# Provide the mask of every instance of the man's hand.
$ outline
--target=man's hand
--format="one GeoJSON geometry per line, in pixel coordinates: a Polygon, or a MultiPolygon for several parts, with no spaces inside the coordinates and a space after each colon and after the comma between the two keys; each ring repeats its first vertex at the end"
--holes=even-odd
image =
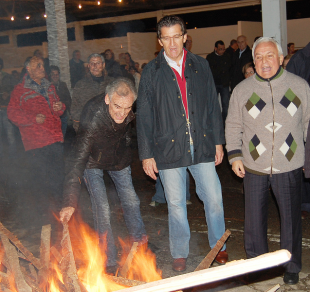
{"type": "Polygon", "coordinates": [[[36,118],[36,122],[39,124],[43,124],[45,120],[46,116],[42,114],[37,114],[36,118]]]}
{"type": "Polygon", "coordinates": [[[222,161],[224,156],[224,153],[222,145],[216,145],[216,149],[215,162],[215,166],[219,165],[222,161]]]}
{"type": "Polygon", "coordinates": [[[156,180],[157,178],[156,174],[154,173],[158,173],[158,171],[154,157],[149,159],[144,159],[142,162],[143,170],[144,168],[145,173],[153,179],[156,180]]]}
{"type": "Polygon", "coordinates": [[[54,111],[58,111],[62,109],[62,102],[60,101],[56,102],[54,102],[53,105],[53,109],[54,111]]]}
{"type": "Polygon", "coordinates": [[[71,207],[64,207],[66,208],[62,208],[62,210],[60,212],[60,221],[66,223],[70,220],[71,217],[75,210],[75,208],[71,207]]]}
{"type": "Polygon", "coordinates": [[[237,160],[232,163],[232,169],[236,175],[240,177],[241,178],[243,178],[245,175],[245,171],[244,166],[241,160],[237,160]]]}

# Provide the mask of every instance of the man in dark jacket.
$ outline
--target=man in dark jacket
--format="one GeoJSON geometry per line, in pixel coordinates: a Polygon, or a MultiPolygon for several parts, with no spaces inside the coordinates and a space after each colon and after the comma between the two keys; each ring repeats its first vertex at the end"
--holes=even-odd
{"type": "Polygon", "coordinates": [[[131,109],[137,95],[133,84],[125,78],[118,78],[107,86],[105,94],[98,95],[89,101],[84,108],[79,129],[77,135],[77,140],[71,156],[68,160],[68,165],[70,170],[65,179],[63,208],[60,213],[60,221],[68,221],[76,208],[80,191],[80,178],[83,177],[91,198],[95,230],[99,233],[99,244],[104,248],[103,242],[107,242],[107,271],[113,270],[117,262],[117,255],[110,222],[110,209],[103,177],[103,169],[108,172],[114,183],[123,209],[125,221],[132,241],[147,242],[145,229],[140,212],[140,202],[132,183],[130,163],[132,158],[130,131],[130,122],[135,118],[131,109]]]}
{"type": "Polygon", "coordinates": [[[74,88],[77,82],[83,78],[85,74],[85,70],[84,63],[81,59],[81,54],[79,50],[75,50],[73,53],[73,58],[69,61],[70,71],[71,87],[74,88]]]}
{"type": "MultiPolygon", "coordinates": [[[[186,259],[188,255],[190,234],[186,210],[186,169],[188,168],[195,180],[197,193],[204,205],[208,227],[209,243],[212,249],[225,231],[221,186],[215,168],[223,160],[223,151],[224,135],[221,114],[215,86],[210,68],[206,60],[187,51],[183,46],[187,37],[185,25],[182,19],[176,16],[165,16],[157,23],[157,34],[159,43],[163,48],[157,57],[145,66],[141,78],[137,103],[137,130],[139,150],[139,154],[145,173],[156,180],[158,171],[164,187],[169,211],[169,228],[170,250],[174,259],[172,267],[176,271],[184,271],[186,267],[186,259]]],[[[228,257],[225,245],[215,260],[223,264],[227,262],[228,257]]]]}
{"type": "Polygon", "coordinates": [[[105,67],[105,61],[103,56],[99,54],[93,53],[88,58],[88,67],[90,72],[82,79],[76,83],[75,88],[74,86],[72,97],[71,114],[73,122],[73,126],[76,131],[78,130],[81,113],[83,108],[87,102],[92,98],[96,96],[105,92],[106,87],[113,79],[108,76],[104,76],[103,71],[105,67]]]}
{"type": "Polygon", "coordinates": [[[234,53],[232,61],[231,76],[231,90],[233,90],[244,78],[242,71],[243,66],[249,62],[253,62],[252,53],[251,49],[250,48],[247,44],[247,38],[242,35],[237,38],[238,47],[239,47],[234,53]]]}
{"type": "Polygon", "coordinates": [[[222,113],[223,123],[225,123],[229,105],[229,97],[230,99],[229,86],[230,74],[231,60],[230,55],[225,53],[225,45],[223,41],[219,40],[215,44],[214,52],[208,55],[206,59],[208,60],[213,76],[216,87],[217,93],[221,95],[222,113]]]}

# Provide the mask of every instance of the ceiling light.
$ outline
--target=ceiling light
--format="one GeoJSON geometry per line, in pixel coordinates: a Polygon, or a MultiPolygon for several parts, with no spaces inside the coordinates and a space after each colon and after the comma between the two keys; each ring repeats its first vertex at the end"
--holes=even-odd
{"type": "Polygon", "coordinates": [[[30,16],[28,16],[24,17],[28,20],[30,19],[30,16]]]}
{"type": "Polygon", "coordinates": [[[102,3],[99,1],[96,3],[99,5],[102,3]]]}
{"type": "Polygon", "coordinates": [[[13,15],[11,18],[11,21],[14,21],[15,19],[13,15]]]}
{"type": "Polygon", "coordinates": [[[47,15],[45,13],[44,16],[43,14],[44,18],[47,18],[47,15]]]}
{"type": "Polygon", "coordinates": [[[123,0],[119,0],[117,1],[121,3],[122,1],[123,0]]]}
{"type": "Polygon", "coordinates": [[[80,5],[79,3],[78,8],[81,9],[82,7],[81,3],[80,5]]]}

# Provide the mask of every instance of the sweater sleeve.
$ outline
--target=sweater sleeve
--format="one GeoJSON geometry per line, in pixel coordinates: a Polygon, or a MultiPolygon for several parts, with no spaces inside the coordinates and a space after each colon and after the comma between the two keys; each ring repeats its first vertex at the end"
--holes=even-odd
{"type": "Polygon", "coordinates": [[[239,99],[238,93],[238,89],[235,89],[232,94],[230,101],[228,113],[226,121],[225,131],[226,143],[226,147],[230,164],[231,164],[235,161],[239,160],[243,160],[242,149],[242,136],[244,129],[242,118],[242,106],[239,99]]]}

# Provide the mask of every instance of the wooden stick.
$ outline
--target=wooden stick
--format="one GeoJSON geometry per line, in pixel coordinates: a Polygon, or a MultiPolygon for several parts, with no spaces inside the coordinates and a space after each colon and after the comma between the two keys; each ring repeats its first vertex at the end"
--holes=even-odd
{"type": "Polygon", "coordinates": [[[31,275],[36,282],[38,283],[38,276],[36,271],[32,263],[29,263],[29,268],[31,275]]]}
{"type": "Polygon", "coordinates": [[[1,283],[6,287],[10,289],[12,288],[10,284],[9,278],[8,274],[5,273],[0,271],[0,283],[1,283]]]}
{"type": "Polygon", "coordinates": [[[270,289],[269,289],[265,292],[276,292],[280,287],[280,285],[278,284],[276,285],[270,289]]]}
{"type": "Polygon", "coordinates": [[[19,260],[17,254],[16,248],[10,243],[8,238],[3,234],[1,234],[1,238],[2,242],[9,264],[12,273],[13,273],[16,286],[18,291],[21,292],[32,292],[32,290],[30,286],[26,283],[20,268],[19,264],[19,260]]]}
{"type": "Polygon", "coordinates": [[[73,253],[71,242],[68,225],[69,224],[65,223],[63,225],[63,237],[61,242],[62,248],[62,254],[64,258],[62,261],[62,268],[64,279],[65,285],[68,291],[82,292],[80,287],[74,258],[73,253]]]}
{"type": "Polygon", "coordinates": [[[135,253],[136,255],[138,244],[138,242],[134,242],[130,251],[125,262],[125,263],[122,268],[121,268],[119,273],[121,277],[126,278],[127,276],[127,274],[133,260],[135,253]]]}
{"type": "Polygon", "coordinates": [[[0,223],[0,234],[4,234],[22,253],[26,256],[29,261],[33,263],[34,266],[38,269],[42,268],[41,267],[41,264],[39,260],[36,258],[34,256],[27,248],[25,248],[15,235],[5,228],[1,222],[0,223]]]}
{"type": "Polygon", "coordinates": [[[50,251],[51,231],[51,226],[50,224],[42,227],[41,236],[40,256],[41,268],[38,274],[40,286],[43,287],[46,285],[48,279],[48,275],[50,262],[50,251]]]}
{"type": "Polygon", "coordinates": [[[28,274],[25,268],[23,267],[21,267],[21,270],[24,276],[24,278],[27,284],[32,288],[32,292],[43,292],[43,291],[39,286],[28,274]]]}
{"type": "Polygon", "coordinates": [[[128,279],[126,278],[113,276],[109,275],[105,275],[105,277],[106,277],[118,284],[125,286],[132,287],[145,284],[147,283],[145,282],[134,280],[128,279]]]}
{"type": "Polygon", "coordinates": [[[195,271],[199,271],[200,270],[209,268],[212,263],[228,238],[231,234],[232,233],[228,230],[226,230],[226,231],[220,239],[219,239],[214,247],[196,268],[195,271]]]}
{"type": "Polygon", "coordinates": [[[13,291],[5,287],[2,286],[4,285],[0,285],[0,289],[2,289],[0,291],[3,292],[13,292],[13,291]]]}
{"type": "Polygon", "coordinates": [[[135,292],[139,291],[148,292],[169,292],[218,281],[240,275],[268,268],[282,264],[290,260],[291,254],[286,250],[280,250],[275,252],[262,255],[255,258],[230,262],[225,265],[186,274],[157,281],[134,287],[123,289],[122,292],[135,292]]]}
{"type": "Polygon", "coordinates": [[[56,246],[52,246],[50,250],[52,255],[56,258],[57,262],[59,263],[61,262],[63,258],[61,254],[59,252],[55,247],[56,246]]]}

